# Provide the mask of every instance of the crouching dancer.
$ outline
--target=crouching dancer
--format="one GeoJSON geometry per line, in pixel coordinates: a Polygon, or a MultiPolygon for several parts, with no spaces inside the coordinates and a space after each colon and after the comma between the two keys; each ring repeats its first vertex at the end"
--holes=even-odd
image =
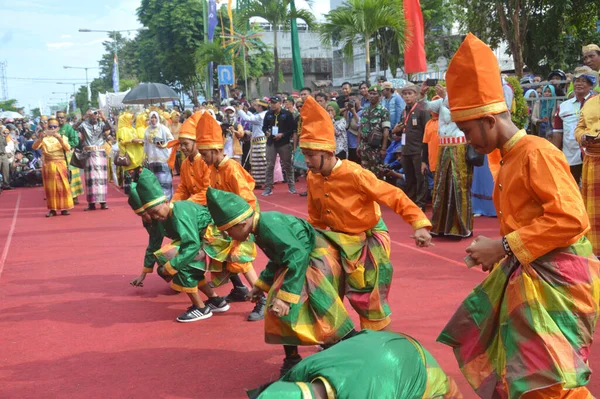
{"type": "Polygon", "coordinates": [[[217,227],[228,234],[233,240],[246,241],[253,233],[256,243],[270,260],[251,291],[252,300],[256,302],[267,292],[267,307],[269,311],[265,313],[265,342],[272,344],[283,344],[286,356],[281,371],[282,375],[301,360],[297,345],[333,344],[355,332],[353,324],[342,302],[343,273],[338,250],[305,220],[277,212],[257,212],[241,197],[225,191],[209,188],[207,192],[207,204],[217,227]]]}

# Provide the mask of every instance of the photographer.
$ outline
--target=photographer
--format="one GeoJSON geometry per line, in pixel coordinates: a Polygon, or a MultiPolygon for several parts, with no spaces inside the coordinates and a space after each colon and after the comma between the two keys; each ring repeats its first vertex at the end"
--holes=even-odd
{"type": "Polygon", "coordinates": [[[341,111],[342,116],[345,118],[346,122],[347,130],[348,160],[358,163],[360,162],[357,153],[360,120],[359,111],[357,108],[359,105],[356,101],[356,95],[351,93],[351,96],[345,100],[344,105],[341,111]]]}
{"type": "Polygon", "coordinates": [[[382,166],[380,178],[395,186],[404,190],[405,188],[405,176],[402,167],[402,150],[401,146],[397,146],[391,154],[395,157],[389,164],[387,163],[382,166]]]}
{"type": "MultiPolygon", "coordinates": [[[[224,150],[225,154],[237,162],[241,164],[241,158],[243,153],[243,149],[240,141],[244,136],[244,130],[242,125],[237,122],[236,113],[234,106],[227,106],[224,111],[225,115],[221,124],[224,140],[224,150]]],[[[239,106],[238,102],[233,102],[235,106],[239,106]]]]}
{"type": "Polygon", "coordinates": [[[107,173],[107,156],[104,145],[106,137],[109,132],[108,127],[112,130],[114,130],[112,125],[106,118],[101,110],[89,109],[86,113],[85,117],[75,125],[75,129],[79,131],[86,156],[85,165],[85,176],[87,191],[87,197],[88,206],[83,211],[91,211],[96,210],[96,205],[98,202],[103,210],[109,209],[106,203],[107,185],[108,178],[107,173]]]}

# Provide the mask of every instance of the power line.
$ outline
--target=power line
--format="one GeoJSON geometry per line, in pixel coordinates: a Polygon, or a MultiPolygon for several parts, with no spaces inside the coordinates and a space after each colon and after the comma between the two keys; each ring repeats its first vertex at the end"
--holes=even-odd
{"type": "MultiPolygon", "coordinates": [[[[21,80],[42,81],[78,81],[82,79],[80,78],[36,78],[16,77],[7,77],[4,79],[13,80],[21,80]]],[[[1,63],[0,63],[1,66],[3,64],[1,63]]]]}

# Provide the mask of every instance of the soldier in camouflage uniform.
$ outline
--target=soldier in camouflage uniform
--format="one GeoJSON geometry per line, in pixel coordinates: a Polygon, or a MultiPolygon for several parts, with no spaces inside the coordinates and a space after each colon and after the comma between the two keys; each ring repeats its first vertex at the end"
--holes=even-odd
{"type": "Polygon", "coordinates": [[[369,104],[363,110],[362,116],[360,120],[361,128],[361,136],[359,139],[358,151],[361,158],[361,166],[379,176],[383,165],[383,160],[386,155],[390,125],[389,111],[380,103],[380,99],[381,87],[376,85],[369,88],[369,104]],[[370,142],[370,138],[375,131],[381,134],[381,138],[378,143],[370,142]]]}

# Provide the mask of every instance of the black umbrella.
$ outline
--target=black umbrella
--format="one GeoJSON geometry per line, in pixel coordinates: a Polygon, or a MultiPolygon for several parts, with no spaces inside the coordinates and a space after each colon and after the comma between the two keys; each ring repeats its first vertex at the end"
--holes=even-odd
{"type": "Polygon", "coordinates": [[[180,99],[177,93],[167,85],[159,83],[142,83],[134,88],[123,98],[122,103],[127,104],[140,104],[145,105],[170,101],[180,99]]]}

